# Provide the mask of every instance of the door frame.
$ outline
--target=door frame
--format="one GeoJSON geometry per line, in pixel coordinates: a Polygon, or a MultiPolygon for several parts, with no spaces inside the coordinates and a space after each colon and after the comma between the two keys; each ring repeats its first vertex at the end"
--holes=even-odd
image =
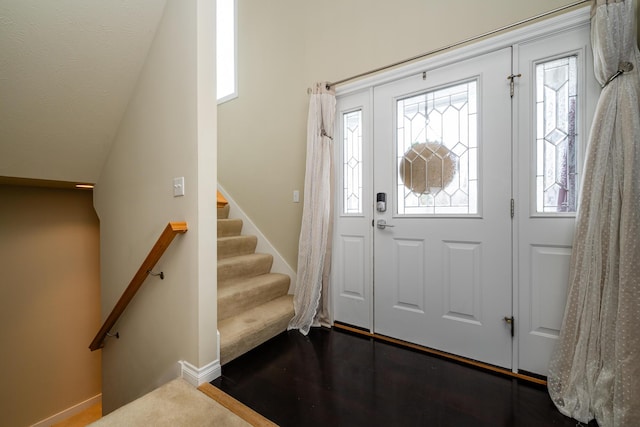
{"type": "MultiPolygon", "coordinates": [[[[521,44],[540,38],[590,25],[590,8],[584,7],[561,15],[498,35],[460,48],[423,59],[402,67],[338,86],[335,93],[338,99],[359,93],[364,94],[367,99],[361,106],[370,115],[373,110],[373,87],[404,78],[431,69],[438,68],[504,48],[521,44]]],[[[516,319],[520,316],[519,303],[518,270],[515,261],[512,273],[512,299],[513,315],[516,319]]],[[[374,209],[373,188],[365,188],[363,193],[370,207],[363,206],[363,220],[372,223],[374,209]]],[[[367,294],[372,296],[368,302],[368,325],[357,325],[373,334],[373,284],[372,280],[367,283],[367,294]]],[[[336,222],[341,215],[342,203],[341,181],[336,178],[334,216],[336,222]]],[[[512,372],[518,373],[518,339],[512,341],[512,372]]],[[[341,269],[332,267],[332,283],[338,283],[341,269]]],[[[341,166],[341,155],[340,150],[335,150],[336,168],[341,166]]],[[[332,290],[332,308],[336,306],[337,290],[332,290]]],[[[336,134],[341,138],[340,120],[336,119],[336,134]]],[[[518,188],[517,177],[513,178],[512,183],[514,191],[518,188]]],[[[364,182],[372,182],[372,176],[363,175],[364,182]]],[[[512,127],[512,139],[517,138],[517,129],[512,127]]],[[[367,268],[373,269],[371,255],[367,268]]],[[[372,239],[373,227],[370,227],[369,238],[372,239]]],[[[515,146],[512,152],[514,157],[518,154],[515,146]]],[[[512,235],[516,237],[515,222],[512,235]]],[[[334,227],[334,237],[339,227],[334,227]]],[[[367,172],[372,175],[372,167],[367,172]]],[[[514,117],[517,112],[514,105],[514,117]]],[[[335,321],[332,310],[332,321],[335,321]]],[[[372,270],[369,274],[373,277],[372,270]]]]}

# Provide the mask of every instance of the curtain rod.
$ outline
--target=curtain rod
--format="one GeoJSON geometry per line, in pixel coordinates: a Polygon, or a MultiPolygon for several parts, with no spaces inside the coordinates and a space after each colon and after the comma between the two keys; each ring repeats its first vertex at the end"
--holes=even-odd
{"type": "Polygon", "coordinates": [[[572,3],[525,19],[479,35],[471,37],[461,41],[439,48],[381,67],[358,74],[347,78],[326,84],[326,88],[329,89],[334,86],[353,80],[395,67],[401,65],[438,53],[455,47],[487,37],[492,35],[518,26],[547,16],[558,12],[592,1],[590,0],[580,0],[572,3]]]}

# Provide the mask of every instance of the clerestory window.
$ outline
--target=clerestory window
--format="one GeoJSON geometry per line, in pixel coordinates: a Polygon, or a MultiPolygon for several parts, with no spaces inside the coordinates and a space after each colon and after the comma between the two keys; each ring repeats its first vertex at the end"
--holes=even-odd
{"type": "Polygon", "coordinates": [[[237,77],[237,0],[217,0],[216,11],[216,50],[217,72],[217,100],[219,104],[238,97],[237,77]]]}

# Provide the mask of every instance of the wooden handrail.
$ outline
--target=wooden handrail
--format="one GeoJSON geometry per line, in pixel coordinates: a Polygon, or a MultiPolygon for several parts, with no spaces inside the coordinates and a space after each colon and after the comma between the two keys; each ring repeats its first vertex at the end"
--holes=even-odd
{"type": "Polygon", "coordinates": [[[139,289],[148,275],[175,237],[179,233],[184,233],[188,230],[186,222],[170,222],[163,231],[126,289],[89,346],[90,350],[94,351],[103,347],[105,339],[108,333],[117,321],[139,289]]]}

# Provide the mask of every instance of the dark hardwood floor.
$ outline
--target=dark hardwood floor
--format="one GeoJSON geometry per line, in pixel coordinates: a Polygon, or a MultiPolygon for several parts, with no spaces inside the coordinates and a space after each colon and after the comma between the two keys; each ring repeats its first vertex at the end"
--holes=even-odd
{"type": "Polygon", "coordinates": [[[286,332],[222,367],[222,376],[211,383],[281,426],[309,427],[316,426],[485,426],[489,427],[512,426],[576,426],[576,421],[561,415],[553,405],[544,387],[501,375],[488,372],[413,350],[334,329],[313,328],[307,337],[296,331],[286,332]]]}

